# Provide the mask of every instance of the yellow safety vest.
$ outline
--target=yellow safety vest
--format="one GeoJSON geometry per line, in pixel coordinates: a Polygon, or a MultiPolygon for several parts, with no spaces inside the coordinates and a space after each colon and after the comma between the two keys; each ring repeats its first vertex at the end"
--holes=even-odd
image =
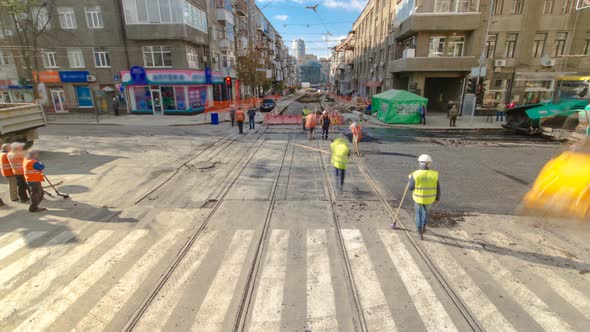
{"type": "Polygon", "coordinates": [[[332,154],[331,159],[332,164],[335,168],[342,169],[346,169],[348,161],[349,148],[346,143],[342,142],[338,139],[330,144],[332,154]]]}
{"type": "Polygon", "coordinates": [[[415,187],[413,193],[413,198],[415,202],[420,204],[427,205],[434,203],[436,199],[437,191],[437,186],[439,175],[438,171],[430,170],[417,170],[412,173],[415,183],[415,187]]]}

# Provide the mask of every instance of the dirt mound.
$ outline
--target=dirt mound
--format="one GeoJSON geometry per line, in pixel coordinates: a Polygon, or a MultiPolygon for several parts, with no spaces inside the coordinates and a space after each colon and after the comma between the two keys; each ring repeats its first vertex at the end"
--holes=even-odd
{"type": "Polygon", "coordinates": [[[452,227],[456,226],[458,222],[463,221],[468,214],[462,213],[455,213],[437,210],[433,210],[430,212],[428,226],[435,228],[444,227],[452,227]]]}
{"type": "Polygon", "coordinates": [[[89,155],[90,153],[85,149],[75,149],[68,154],[71,156],[76,156],[89,155]]]}

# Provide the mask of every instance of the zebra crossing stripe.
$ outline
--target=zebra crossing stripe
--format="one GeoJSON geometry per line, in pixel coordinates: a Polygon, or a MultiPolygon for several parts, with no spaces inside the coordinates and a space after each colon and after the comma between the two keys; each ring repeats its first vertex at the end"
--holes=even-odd
{"type": "Polygon", "coordinates": [[[117,264],[124,256],[128,254],[141,238],[148,234],[149,230],[135,230],[130,233],[111,249],[102,256],[59,292],[54,292],[49,296],[44,298],[39,305],[39,309],[30,316],[25,319],[22,324],[17,327],[13,332],[24,332],[45,330],[91,287],[117,264]]]}
{"type": "Polygon", "coordinates": [[[161,331],[168,320],[181,297],[184,293],[181,290],[188,279],[195,275],[195,271],[199,268],[205,256],[216,237],[216,231],[211,231],[204,234],[195,241],[185,257],[181,261],[174,272],[160,290],[160,294],[148,307],[135,327],[136,331],[161,331]]]}
{"type": "Polygon", "coordinates": [[[36,231],[28,233],[23,237],[18,238],[6,245],[0,249],[0,261],[12,254],[26,245],[43,236],[47,232],[43,231],[36,231]]]}
{"type": "Polygon", "coordinates": [[[407,249],[398,233],[387,229],[380,229],[379,234],[394,265],[412,300],[415,307],[428,331],[457,331],[455,326],[423,274],[407,249]]]}
{"type": "Polygon", "coordinates": [[[192,327],[192,331],[206,331],[210,332],[217,331],[221,331],[243,266],[252,240],[255,232],[252,230],[238,230],[234,235],[227,251],[205,298],[202,303],[192,327]]]}
{"type": "Polygon", "coordinates": [[[326,230],[324,229],[307,229],[307,309],[308,329],[315,332],[322,331],[338,331],[338,323],[336,317],[336,311],[334,291],[332,282],[326,230]]]}
{"type": "Polygon", "coordinates": [[[459,295],[469,308],[486,331],[516,331],[512,325],[507,320],[476,283],[456,260],[452,258],[450,252],[440,245],[430,241],[425,241],[421,243],[428,249],[428,254],[436,264],[439,269],[444,273],[447,280],[453,285],[453,289],[458,292],[459,295]]]}
{"type": "Polygon", "coordinates": [[[167,254],[169,249],[175,242],[175,240],[184,229],[177,229],[168,233],[154,244],[125,274],[117,283],[91,310],[75,327],[74,331],[102,331],[112,320],[120,309],[140,287],[156,264],[167,254]]]}
{"type": "Polygon", "coordinates": [[[21,236],[21,234],[26,230],[22,228],[18,228],[13,230],[9,232],[3,232],[0,236],[0,247],[4,246],[6,242],[8,242],[13,241],[13,237],[15,239],[21,236]]]}
{"type": "Polygon", "coordinates": [[[51,253],[56,251],[53,246],[66,243],[76,236],[75,233],[68,231],[64,231],[54,237],[47,242],[43,244],[43,247],[35,249],[24,256],[16,260],[6,267],[0,270],[0,285],[4,285],[8,282],[31,266],[47,256],[51,253]]]}
{"type": "MultiPolygon", "coordinates": [[[[550,309],[548,305],[544,302],[521,281],[515,276],[500,262],[490,254],[484,251],[476,250],[472,250],[468,253],[479,263],[481,268],[486,270],[494,279],[507,293],[512,295],[513,300],[519,304],[523,310],[527,312],[545,331],[575,331],[572,327],[560,318],[550,309]]],[[[469,241],[473,239],[464,231],[458,230],[456,231],[449,231],[451,235],[464,241],[469,241]]]]}
{"type": "Polygon", "coordinates": [[[341,232],[352,270],[354,280],[359,296],[366,324],[369,330],[380,331],[388,331],[392,332],[397,331],[396,325],[379,282],[376,272],[373,266],[367,249],[359,229],[342,229],[341,232]]]}
{"type": "Polygon", "coordinates": [[[85,242],[75,247],[65,255],[61,257],[58,261],[53,263],[36,275],[29,279],[17,288],[0,300],[0,322],[13,314],[17,314],[27,306],[31,305],[31,303],[37,296],[42,294],[50,287],[52,282],[66,271],[73,266],[112,234],[111,230],[101,230],[97,232],[85,242]]]}
{"type": "Polygon", "coordinates": [[[265,259],[261,276],[256,294],[253,312],[250,324],[249,331],[278,331],[281,327],[281,316],[283,305],[283,297],[286,275],[286,269],[289,235],[289,230],[274,229],[271,233],[268,250],[265,259]]]}

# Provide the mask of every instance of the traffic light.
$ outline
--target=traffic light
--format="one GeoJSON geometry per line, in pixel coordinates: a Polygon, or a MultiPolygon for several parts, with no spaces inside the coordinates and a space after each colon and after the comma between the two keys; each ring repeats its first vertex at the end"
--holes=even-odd
{"type": "Polygon", "coordinates": [[[467,79],[466,86],[466,93],[472,93],[472,94],[476,93],[477,81],[477,77],[471,77],[467,79]]]}
{"type": "Polygon", "coordinates": [[[232,78],[230,76],[226,76],[228,77],[225,77],[225,84],[229,86],[232,84],[232,78]]]}

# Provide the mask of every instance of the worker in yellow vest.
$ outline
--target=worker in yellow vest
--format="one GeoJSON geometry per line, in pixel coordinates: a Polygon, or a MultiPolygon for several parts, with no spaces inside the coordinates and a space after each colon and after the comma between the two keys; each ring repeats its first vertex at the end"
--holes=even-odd
{"type": "Polygon", "coordinates": [[[348,145],[347,140],[343,138],[337,138],[330,144],[331,152],[331,162],[335,169],[336,184],[340,192],[342,191],[344,183],[345,175],[345,171],[347,167],[348,162],[348,158],[350,154],[350,149],[348,145]]]}
{"type": "Polygon", "coordinates": [[[29,151],[27,156],[24,160],[23,164],[24,174],[26,181],[29,186],[31,194],[31,204],[29,208],[29,212],[40,212],[46,210],[45,208],[40,208],[39,205],[43,198],[44,192],[42,187],[42,183],[44,180],[44,175],[43,171],[46,167],[38,160],[39,154],[37,150],[33,149],[29,151]]]}
{"type": "Polygon", "coordinates": [[[421,240],[426,230],[426,226],[428,222],[428,212],[430,205],[440,200],[440,192],[439,175],[438,171],[432,170],[431,171],[432,159],[428,154],[424,154],[418,157],[419,165],[419,169],[411,173],[409,177],[408,189],[413,192],[413,198],[415,205],[416,226],[421,240]]]}

